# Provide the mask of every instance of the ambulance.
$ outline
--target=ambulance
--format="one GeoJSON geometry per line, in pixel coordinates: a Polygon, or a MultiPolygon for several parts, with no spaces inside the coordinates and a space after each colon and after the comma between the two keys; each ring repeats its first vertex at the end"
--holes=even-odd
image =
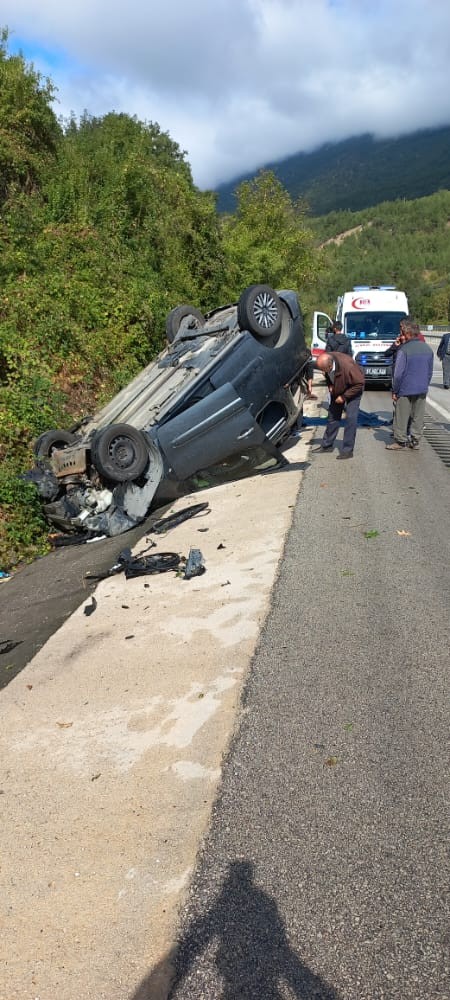
{"type": "MultiPolygon", "coordinates": [[[[398,336],[400,320],[408,315],[408,303],[406,294],[395,287],[386,285],[380,286],[359,285],[339,296],[337,300],[336,317],[343,325],[342,332],[350,339],[354,358],[364,371],[366,382],[381,383],[387,387],[391,387],[392,359],[384,357],[386,350],[398,336]]],[[[325,351],[327,329],[333,322],[329,316],[322,312],[315,312],[313,319],[312,344],[311,349],[314,359],[325,351]]]]}

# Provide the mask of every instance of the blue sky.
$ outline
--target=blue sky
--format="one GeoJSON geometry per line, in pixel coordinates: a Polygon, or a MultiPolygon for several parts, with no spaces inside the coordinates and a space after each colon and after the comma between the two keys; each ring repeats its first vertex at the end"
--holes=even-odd
{"type": "Polygon", "coordinates": [[[2,24],[10,29],[10,49],[21,51],[45,75],[49,75],[59,90],[55,111],[63,117],[86,110],[95,116],[121,110],[147,121],[154,121],[186,150],[197,185],[207,188],[287,155],[368,131],[380,137],[401,135],[422,127],[450,124],[450,0],[312,0],[184,0],[167,0],[158,6],[154,0],[80,0],[70,5],[50,0],[2,0],[2,24]]]}

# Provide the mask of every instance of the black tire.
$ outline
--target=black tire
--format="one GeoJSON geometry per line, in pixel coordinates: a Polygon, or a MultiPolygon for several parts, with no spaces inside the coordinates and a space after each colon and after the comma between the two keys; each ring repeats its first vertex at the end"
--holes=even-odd
{"type": "Polygon", "coordinates": [[[282,304],[278,295],[270,286],[262,284],[248,286],[241,295],[238,304],[237,315],[239,327],[243,330],[248,330],[252,335],[263,339],[276,336],[280,333],[282,318],[282,304]]]}
{"type": "Polygon", "coordinates": [[[190,305],[182,305],[172,309],[167,316],[166,325],[166,335],[169,343],[173,342],[179,331],[182,320],[191,316],[190,322],[184,325],[198,331],[205,323],[205,318],[201,311],[195,307],[190,305]]]}
{"type": "Polygon", "coordinates": [[[60,450],[76,443],[78,439],[76,435],[68,431],[62,430],[50,430],[40,435],[34,444],[33,449],[34,455],[39,459],[50,458],[54,450],[60,450]]]}
{"type": "Polygon", "coordinates": [[[116,483],[128,482],[138,479],[146,469],[149,461],[149,451],[144,437],[140,431],[127,424],[113,424],[96,433],[91,444],[91,453],[92,463],[103,478],[116,483]]]}

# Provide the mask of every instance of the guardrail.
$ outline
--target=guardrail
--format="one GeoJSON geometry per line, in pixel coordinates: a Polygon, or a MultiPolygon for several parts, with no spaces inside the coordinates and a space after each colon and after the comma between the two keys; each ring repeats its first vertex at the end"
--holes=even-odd
{"type": "Polygon", "coordinates": [[[437,330],[435,328],[431,331],[426,328],[422,328],[421,332],[425,338],[426,342],[435,350],[436,350],[441,340],[443,333],[450,332],[450,328],[444,328],[437,330]]]}

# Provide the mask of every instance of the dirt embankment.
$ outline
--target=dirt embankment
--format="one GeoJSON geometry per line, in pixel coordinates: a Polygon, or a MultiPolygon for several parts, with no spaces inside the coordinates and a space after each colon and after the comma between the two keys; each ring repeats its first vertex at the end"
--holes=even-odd
{"type": "Polygon", "coordinates": [[[370,221],[363,225],[359,225],[352,228],[339,234],[335,237],[330,238],[319,245],[322,248],[329,245],[334,244],[338,246],[342,244],[344,240],[363,231],[364,229],[372,226],[372,222],[370,221]]]}

